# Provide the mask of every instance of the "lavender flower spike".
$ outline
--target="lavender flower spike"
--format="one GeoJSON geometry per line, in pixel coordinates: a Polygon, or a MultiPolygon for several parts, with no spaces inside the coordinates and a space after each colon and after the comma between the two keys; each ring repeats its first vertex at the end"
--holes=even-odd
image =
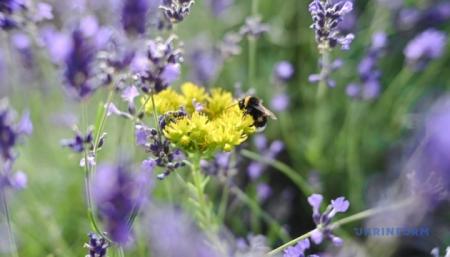
{"type": "Polygon", "coordinates": [[[12,161],[15,159],[14,148],[20,141],[22,136],[31,134],[33,128],[28,113],[25,113],[21,119],[18,123],[15,122],[16,116],[14,110],[10,108],[6,100],[1,100],[0,105],[0,154],[4,161],[12,161]]]}
{"type": "MultiPolygon", "coordinates": [[[[307,239],[300,241],[294,246],[291,246],[285,249],[283,257],[305,257],[305,251],[310,248],[310,241],[307,239]]],[[[316,255],[308,255],[308,257],[319,257],[316,255]]]]}
{"type": "MultiPolygon", "coordinates": [[[[130,216],[135,209],[141,205],[144,199],[145,192],[143,188],[148,187],[147,181],[141,181],[142,179],[130,171],[128,165],[122,164],[117,165],[101,165],[95,174],[92,186],[93,197],[101,216],[105,222],[107,232],[112,240],[117,243],[123,245],[130,242],[131,232],[128,223],[130,216]]],[[[143,171],[148,172],[150,166],[144,164],[143,171]]]]}
{"type": "Polygon", "coordinates": [[[85,256],[87,257],[106,257],[107,248],[110,246],[107,242],[105,238],[99,236],[93,233],[91,233],[87,236],[89,237],[89,242],[85,244],[85,247],[89,249],[89,254],[85,256]]]}
{"type": "Polygon", "coordinates": [[[313,219],[315,220],[320,217],[319,209],[323,200],[323,196],[319,194],[314,194],[308,197],[308,202],[313,208],[313,219]],[[316,217],[318,218],[315,218],[316,217]]]}
{"type": "Polygon", "coordinates": [[[279,61],[275,66],[273,73],[276,80],[277,81],[282,82],[286,82],[292,78],[294,74],[295,71],[293,66],[290,62],[286,61],[279,61]]]}
{"type": "Polygon", "coordinates": [[[409,65],[416,69],[423,69],[430,60],[436,59],[442,56],[445,50],[445,46],[447,43],[447,38],[446,34],[437,30],[433,29],[428,29],[420,34],[408,43],[408,44],[404,50],[404,54],[406,58],[409,65]]]}
{"type": "Polygon", "coordinates": [[[66,82],[67,89],[75,98],[82,99],[92,94],[95,89],[90,80],[93,75],[93,65],[95,58],[96,51],[93,43],[80,27],[74,30],[71,36],[72,44],[68,54],[65,59],[65,68],[64,75],[66,82]]]}
{"type": "Polygon", "coordinates": [[[316,41],[320,51],[324,51],[328,49],[336,47],[336,45],[340,44],[343,50],[348,50],[351,43],[354,38],[354,34],[341,35],[338,25],[342,22],[344,16],[353,10],[353,3],[349,1],[340,1],[334,4],[329,1],[323,2],[319,0],[314,0],[309,6],[309,11],[313,19],[313,23],[311,27],[315,32],[316,41]]]}
{"type": "Polygon", "coordinates": [[[336,199],[331,201],[332,208],[333,208],[329,215],[328,215],[331,219],[337,213],[342,213],[347,211],[349,207],[350,204],[348,200],[347,199],[346,201],[344,197],[340,197],[336,199]]]}
{"type": "Polygon", "coordinates": [[[332,233],[332,228],[329,226],[333,217],[338,213],[342,213],[347,211],[349,207],[350,203],[344,197],[340,197],[335,199],[331,201],[331,204],[327,207],[326,212],[320,213],[319,209],[323,199],[323,196],[319,194],[314,194],[307,198],[309,203],[313,208],[313,220],[317,227],[314,231],[311,236],[312,241],[316,244],[320,244],[324,238],[330,240],[334,245],[339,246],[343,245],[343,240],[332,233]]]}
{"type": "Polygon", "coordinates": [[[142,34],[145,33],[146,27],[147,15],[149,8],[149,0],[125,0],[122,10],[122,18],[121,20],[124,30],[130,33],[142,34]]]}
{"type": "Polygon", "coordinates": [[[173,23],[177,23],[183,21],[184,19],[190,12],[191,6],[196,2],[193,0],[162,0],[162,5],[158,8],[162,9],[166,17],[169,21],[173,23]]]}
{"type": "Polygon", "coordinates": [[[182,51],[174,46],[175,37],[170,37],[165,41],[161,38],[157,38],[154,40],[148,40],[148,47],[146,55],[147,59],[146,65],[137,71],[137,76],[139,77],[142,90],[147,93],[152,92],[157,93],[165,89],[179,77],[180,73],[180,64],[183,60],[182,51]]]}

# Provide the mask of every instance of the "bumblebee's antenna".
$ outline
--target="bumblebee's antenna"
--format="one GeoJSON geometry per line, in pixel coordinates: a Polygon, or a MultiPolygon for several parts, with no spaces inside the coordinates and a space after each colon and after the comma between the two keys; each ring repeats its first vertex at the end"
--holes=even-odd
{"type": "Polygon", "coordinates": [[[236,103],[234,103],[231,105],[225,108],[224,111],[229,109],[239,104],[238,103],[237,101],[236,103]]]}

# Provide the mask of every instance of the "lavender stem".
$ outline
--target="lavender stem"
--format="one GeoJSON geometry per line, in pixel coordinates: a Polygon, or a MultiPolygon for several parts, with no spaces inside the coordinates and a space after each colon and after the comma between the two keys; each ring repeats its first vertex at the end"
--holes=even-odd
{"type": "Polygon", "coordinates": [[[14,237],[11,222],[11,218],[9,212],[9,210],[6,198],[6,191],[2,187],[0,194],[4,211],[4,213],[6,220],[8,233],[8,237],[13,257],[19,257],[18,252],[17,246],[14,237]]]}
{"type": "Polygon", "coordinates": [[[119,257],[125,257],[125,256],[123,248],[124,247],[118,246],[118,253],[119,257]]]}
{"type": "Polygon", "coordinates": [[[153,112],[153,116],[155,124],[155,126],[158,132],[159,141],[162,142],[162,133],[161,129],[159,125],[158,119],[158,115],[156,110],[156,106],[154,98],[154,94],[152,91],[150,99],[151,98],[153,112]]]}
{"type": "MultiPolygon", "coordinates": [[[[88,149],[85,149],[84,154],[84,163],[85,171],[84,182],[86,199],[87,211],[88,220],[89,220],[92,228],[96,233],[104,237],[107,241],[112,242],[110,239],[106,237],[99,227],[96,221],[95,214],[92,202],[92,197],[90,189],[90,167],[88,161],[88,149]]],[[[82,121],[83,127],[87,129],[88,125],[87,118],[87,109],[86,104],[84,101],[81,106],[82,110],[82,121]]],[[[104,115],[106,116],[106,110],[104,115]]],[[[95,146],[94,144],[94,148],[95,150],[95,146]]],[[[107,118],[103,119],[104,120],[107,118]]]]}
{"type": "Polygon", "coordinates": [[[327,81],[329,76],[330,70],[329,71],[330,61],[330,54],[328,50],[323,50],[321,54],[321,68],[319,86],[318,84],[317,99],[320,101],[325,96],[327,88],[327,81]]]}
{"type": "MultiPolygon", "coordinates": [[[[408,199],[392,205],[387,206],[383,206],[369,209],[344,218],[332,223],[330,226],[334,229],[346,224],[366,218],[376,215],[385,211],[398,209],[404,207],[415,201],[412,199],[408,199]]],[[[316,229],[314,229],[284,244],[269,252],[266,256],[273,256],[280,252],[287,247],[292,245],[298,242],[311,236],[316,229]]]]}
{"type": "MultiPolygon", "coordinates": [[[[257,42],[256,38],[250,37],[248,38],[249,50],[249,83],[249,88],[254,86],[256,73],[256,58],[257,42]]],[[[251,10],[251,14],[254,16],[257,15],[258,11],[259,0],[252,0],[251,10]]]]}
{"type": "Polygon", "coordinates": [[[97,129],[97,133],[95,138],[94,143],[93,151],[96,157],[96,155],[100,139],[104,128],[107,116],[107,109],[112,101],[113,96],[114,94],[114,90],[112,89],[110,89],[110,91],[107,97],[106,104],[102,114],[101,120],[99,125],[97,129]]]}

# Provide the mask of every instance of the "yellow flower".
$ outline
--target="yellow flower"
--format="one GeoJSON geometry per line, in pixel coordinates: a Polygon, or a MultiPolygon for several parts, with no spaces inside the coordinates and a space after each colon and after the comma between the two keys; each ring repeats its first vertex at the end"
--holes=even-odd
{"type": "MultiPolygon", "coordinates": [[[[253,119],[250,115],[245,115],[238,105],[231,93],[221,89],[213,89],[210,95],[204,89],[192,83],[186,83],[181,86],[182,95],[177,93],[171,89],[167,89],[154,96],[157,111],[161,114],[179,110],[180,106],[184,107],[187,113],[184,117],[175,119],[167,123],[163,132],[168,140],[175,145],[188,153],[200,153],[204,155],[208,155],[212,154],[216,151],[231,151],[234,147],[243,143],[248,137],[256,131],[253,119]],[[195,110],[194,103],[200,103],[203,107],[202,111],[195,110]]],[[[151,102],[145,106],[147,112],[152,111],[151,102]]]]}
{"type": "Polygon", "coordinates": [[[210,137],[211,125],[206,115],[196,112],[194,112],[191,117],[187,116],[170,123],[165,127],[164,132],[165,137],[171,142],[176,145],[188,152],[194,152],[198,151],[203,152],[208,150],[209,143],[210,137]]]}
{"type": "Polygon", "coordinates": [[[194,103],[198,103],[203,105],[207,102],[204,101],[208,98],[208,95],[205,90],[205,89],[194,84],[189,82],[182,84],[181,86],[181,90],[183,94],[185,102],[185,107],[187,112],[192,114],[195,110],[195,108],[194,103]]]}
{"type": "Polygon", "coordinates": [[[208,102],[206,111],[210,117],[214,118],[221,114],[222,112],[227,111],[228,111],[227,108],[234,107],[232,106],[237,105],[230,92],[227,92],[222,89],[213,89],[210,96],[208,98],[208,102]]]}
{"type": "MultiPolygon", "coordinates": [[[[185,105],[186,101],[184,97],[176,92],[170,88],[167,88],[154,96],[155,106],[156,106],[156,110],[159,114],[163,114],[170,111],[174,111],[179,109],[180,107],[185,105]]],[[[144,108],[146,113],[150,113],[153,112],[153,106],[149,95],[141,98],[141,103],[146,104],[144,108]]]]}
{"type": "Polygon", "coordinates": [[[231,149],[247,140],[248,136],[256,132],[256,130],[253,124],[254,122],[252,117],[248,115],[244,115],[243,111],[236,106],[234,106],[221,114],[217,119],[213,120],[214,125],[215,123],[216,131],[212,136],[216,145],[224,151],[230,151],[231,149]]]}

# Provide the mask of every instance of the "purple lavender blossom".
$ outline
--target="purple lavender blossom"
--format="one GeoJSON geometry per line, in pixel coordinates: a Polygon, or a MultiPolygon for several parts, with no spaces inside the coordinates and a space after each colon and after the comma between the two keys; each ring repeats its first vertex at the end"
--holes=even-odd
{"type": "Polygon", "coordinates": [[[371,100],[377,98],[379,95],[381,86],[380,85],[379,78],[381,77],[381,73],[377,67],[380,59],[382,55],[387,44],[387,37],[385,33],[381,32],[378,32],[373,35],[371,45],[366,55],[360,62],[358,66],[358,71],[359,77],[361,84],[352,83],[348,85],[346,91],[349,96],[355,99],[371,100]]]}
{"type": "Polygon", "coordinates": [[[106,239],[93,233],[89,233],[88,238],[89,236],[89,242],[85,244],[85,248],[87,248],[89,252],[89,254],[85,257],[106,257],[107,249],[110,246],[106,239]]]}
{"type": "Polygon", "coordinates": [[[187,15],[189,15],[191,7],[196,2],[193,0],[162,0],[162,3],[159,8],[162,10],[168,20],[172,23],[177,23],[183,21],[187,15]]]}
{"type": "Polygon", "coordinates": [[[420,22],[421,16],[421,11],[415,8],[404,8],[399,11],[397,25],[398,26],[400,30],[409,30],[413,28],[420,22]]]}
{"type": "MultiPolygon", "coordinates": [[[[131,236],[131,232],[128,223],[132,212],[142,204],[145,194],[143,188],[148,187],[148,182],[130,171],[128,166],[124,164],[114,165],[103,164],[99,167],[93,179],[92,190],[94,200],[98,208],[100,216],[104,219],[107,232],[111,239],[115,242],[123,245],[130,242],[131,236]]],[[[143,170],[145,176],[148,176],[148,170],[143,170]]],[[[147,168],[150,166],[143,166],[147,168]]]]}
{"type": "Polygon", "coordinates": [[[147,93],[157,93],[165,89],[179,77],[180,73],[180,64],[183,60],[181,50],[174,47],[174,38],[170,37],[168,40],[164,41],[160,38],[148,41],[148,46],[147,55],[148,61],[146,67],[138,67],[145,70],[138,72],[141,84],[141,89],[147,93]]]}
{"type": "Polygon", "coordinates": [[[125,0],[122,9],[122,15],[121,19],[122,25],[125,31],[132,34],[145,34],[146,28],[147,14],[149,10],[149,0],[125,0]]]}
{"type": "Polygon", "coordinates": [[[223,41],[219,43],[219,48],[221,55],[224,60],[228,59],[231,57],[236,56],[240,54],[242,50],[240,44],[242,40],[242,36],[238,33],[234,33],[233,32],[225,34],[223,41]]]}
{"type": "Polygon", "coordinates": [[[151,211],[148,212],[148,217],[145,219],[147,224],[145,229],[148,233],[149,237],[150,248],[152,252],[152,256],[177,257],[216,257],[220,256],[211,245],[207,243],[207,238],[194,224],[190,218],[178,209],[164,206],[151,206],[151,211]],[[173,245],[175,241],[177,245],[173,245]]]}
{"type": "Polygon", "coordinates": [[[237,250],[234,254],[233,256],[238,257],[258,257],[265,256],[270,249],[267,244],[267,240],[264,236],[260,235],[250,235],[245,238],[241,238],[237,240],[236,239],[237,250]]]}
{"type": "Polygon", "coordinates": [[[417,36],[412,40],[408,44],[404,50],[404,54],[409,65],[416,69],[422,69],[426,66],[428,62],[432,60],[437,59],[443,55],[447,42],[447,38],[446,34],[437,30],[433,29],[428,29],[417,36]]]}
{"type": "Polygon", "coordinates": [[[248,165],[247,170],[248,176],[253,180],[255,180],[261,176],[266,167],[265,165],[259,162],[253,161],[248,165]]]}
{"type": "MultiPolygon", "coordinates": [[[[92,127],[88,129],[87,133],[83,135],[80,131],[76,130],[75,131],[75,135],[73,138],[69,139],[65,139],[61,140],[61,144],[63,147],[67,147],[71,149],[73,151],[77,153],[81,153],[85,151],[86,150],[90,150],[90,151],[94,149],[94,140],[93,129],[92,127]]],[[[96,149],[100,149],[103,145],[106,134],[103,134],[100,138],[99,143],[96,149]]]]}
{"type": "MultiPolygon", "coordinates": [[[[306,239],[298,242],[295,246],[291,246],[285,249],[284,252],[283,257],[305,257],[305,251],[310,248],[310,241],[307,239],[306,239]]],[[[308,257],[318,257],[318,255],[308,255],[308,257]]]]}
{"type": "Polygon", "coordinates": [[[16,156],[14,149],[24,136],[32,134],[33,127],[30,118],[29,113],[25,112],[19,122],[16,122],[16,115],[13,109],[9,107],[7,102],[4,100],[0,102],[0,153],[2,162],[2,166],[0,168],[0,188],[9,187],[19,190],[25,188],[27,184],[27,178],[26,174],[20,171],[13,172],[13,166],[16,156]]]}
{"type": "Polygon", "coordinates": [[[267,200],[272,194],[272,189],[269,184],[265,183],[259,183],[256,188],[257,196],[260,202],[263,202],[267,200]]]}
{"type": "Polygon", "coordinates": [[[161,75],[161,79],[164,85],[165,84],[171,84],[177,80],[181,74],[181,68],[179,64],[178,63],[172,64],[174,63],[170,63],[162,70],[161,75]]]}
{"type": "Polygon", "coordinates": [[[204,41],[207,39],[199,39],[199,43],[197,43],[190,52],[189,61],[191,68],[191,72],[190,76],[194,82],[203,85],[209,85],[213,81],[214,81],[220,69],[223,64],[223,59],[221,55],[219,50],[214,48],[205,46],[204,41]]]}
{"type": "Polygon", "coordinates": [[[20,55],[21,61],[21,62],[27,69],[33,67],[34,57],[32,53],[31,45],[31,41],[28,35],[24,33],[20,32],[15,32],[17,33],[12,34],[11,39],[13,45],[17,50],[20,55]]]}
{"type": "MultiPolygon", "coordinates": [[[[333,88],[336,87],[336,81],[332,79],[331,78],[331,74],[335,72],[342,67],[343,63],[342,59],[335,59],[329,66],[327,72],[322,72],[318,74],[310,74],[308,78],[308,81],[315,84],[320,82],[320,81],[324,80],[329,88],[333,88]]],[[[323,60],[319,60],[319,65],[323,71],[324,67],[322,61],[323,60]]]]}
{"type": "Polygon", "coordinates": [[[420,27],[422,28],[435,27],[449,20],[450,18],[450,3],[447,1],[440,1],[442,2],[429,4],[428,8],[424,9],[414,8],[415,7],[404,8],[400,10],[397,19],[397,25],[400,30],[411,30],[420,27]]]}
{"type": "Polygon", "coordinates": [[[0,28],[4,30],[9,30],[18,27],[19,23],[19,21],[14,16],[16,13],[26,9],[26,6],[24,1],[16,0],[2,0],[0,3],[0,28]]]}
{"type": "Polygon", "coordinates": [[[219,152],[215,154],[214,159],[209,161],[203,160],[202,159],[201,165],[201,169],[207,174],[213,176],[217,176],[220,178],[226,178],[231,177],[236,174],[235,165],[234,166],[232,161],[233,153],[233,152],[219,152]]]}
{"type": "Polygon", "coordinates": [[[339,246],[343,245],[343,240],[332,233],[332,228],[329,226],[333,217],[338,213],[343,213],[347,211],[350,205],[349,201],[347,201],[344,197],[340,197],[332,200],[330,205],[326,209],[323,213],[320,213],[320,207],[323,200],[323,196],[319,194],[314,194],[308,197],[308,202],[313,208],[313,213],[312,218],[317,227],[314,231],[311,236],[312,241],[316,244],[320,244],[324,238],[330,240],[334,245],[339,246]]]}
{"type": "Polygon", "coordinates": [[[13,161],[15,158],[14,149],[23,137],[25,135],[30,135],[32,131],[32,126],[30,118],[28,113],[25,113],[22,119],[17,123],[15,121],[15,113],[8,105],[5,100],[0,103],[0,155],[4,161],[13,161]]]}
{"type": "Polygon", "coordinates": [[[157,177],[162,180],[169,175],[174,171],[180,167],[185,165],[183,161],[185,158],[182,152],[178,149],[173,149],[168,140],[164,138],[164,136],[159,134],[158,130],[153,128],[149,128],[142,124],[137,124],[135,132],[136,144],[144,148],[146,152],[151,153],[156,165],[160,167],[165,169],[163,173],[159,174],[157,177]]]}
{"type": "Polygon", "coordinates": [[[21,190],[27,187],[27,184],[28,180],[27,176],[24,172],[20,171],[14,171],[13,168],[13,164],[14,160],[8,160],[3,163],[3,167],[0,167],[0,189],[7,188],[11,188],[17,190],[21,190]]]}
{"type": "Polygon", "coordinates": [[[293,76],[295,71],[293,66],[290,62],[286,61],[280,61],[275,65],[273,73],[274,75],[275,80],[278,82],[284,83],[291,79],[293,76]]]}
{"type": "Polygon", "coordinates": [[[277,112],[282,112],[286,110],[289,106],[290,101],[289,96],[285,93],[281,93],[276,95],[272,98],[270,103],[271,109],[277,112]]]}
{"type": "Polygon", "coordinates": [[[58,63],[63,63],[66,59],[69,53],[72,48],[72,41],[70,36],[64,33],[56,31],[53,27],[47,27],[43,29],[42,28],[41,32],[45,45],[48,51],[53,62],[58,63]]]}
{"type": "Polygon", "coordinates": [[[450,162],[447,156],[450,150],[450,136],[448,132],[450,128],[450,101],[448,97],[444,97],[434,105],[428,114],[425,123],[425,135],[420,136],[420,144],[411,159],[411,170],[409,170],[409,180],[412,191],[421,196],[430,204],[435,204],[444,201],[448,201],[450,194],[450,162]]]}
{"type": "Polygon", "coordinates": [[[319,50],[322,51],[335,47],[340,43],[342,50],[348,50],[354,37],[354,34],[341,35],[338,26],[342,21],[344,16],[353,10],[353,3],[349,1],[340,1],[334,4],[330,3],[329,1],[323,2],[319,0],[313,0],[309,6],[309,11],[313,19],[313,24],[311,27],[315,31],[315,35],[319,50]]]}
{"type": "Polygon", "coordinates": [[[64,76],[66,80],[66,85],[70,93],[78,99],[82,99],[92,94],[95,89],[90,80],[93,75],[92,67],[95,59],[96,49],[89,37],[84,33],[81,26],[79,26],[71,33],[71,48],[65,59],[65,67],[64,76]]]}
{"type": "Polygon", "coordinates": [[[422,21],[426,21],[429,25],[439,24],[448,21],[450,18],[450,3],[447,1],[443,1],[441,2],[433,5],[427,10],[425,12],[423,16],[422,21]]]}
{"type": "Polygon", "coordinates": [[[351,12],[344,16],[343,19],[339,25],[339,31],[342,33],[349,33],[355,30],[356,25],[358,20],[356,14],[353,12],[351,12]]]}
{"type": "Polygon", "coordinates": [[[40,2],[36,4],[36,13],[33,18],[35,22],[38,22],[46,20],[52,20],[53,18],[53,9],[51,5],[47,3],[41,2],[40,2]]]}
{"type": "Polygon", "coordinates": [[[261,36],[269,31],[269,26],[266,24],[262,23],[262,18],[259,16],[254,16],[246,18],[245,23],[240,29],[239,34],[243,37],[248,37],[257,38],[261,36]]]}
{"type": "MultiPolygon", "coordinates": [[[[269,159],[273,159],[284,149],[284,145],[281,141],[277,140],[273,141],[270,145],[267,142],[267,140],[264,135],[257,135],[254,139],[254,143],[261,154],[264,158],[269,159]]],[[[247,174],[252,180],[256,180],[260,177],[267,166],[266,164],[254,161],[252,161],[247,168],[247,174]]]]}
{"type": "Polygon", "coordinates": [[[215,16],[221,16],[234,4],[234,0],[209,0],[205,1],[205,3],[209,8],[215,16]]]}
{"type": "Polygon", "coordinates": [[[139,96],[139,92],[135,86],[130,86],[126,88],[125,88],[122,93],[121,95],[122,99],[126,101],[127,103],[132,104],[134,103],[134,99],[138,96],[139,96]]]}

